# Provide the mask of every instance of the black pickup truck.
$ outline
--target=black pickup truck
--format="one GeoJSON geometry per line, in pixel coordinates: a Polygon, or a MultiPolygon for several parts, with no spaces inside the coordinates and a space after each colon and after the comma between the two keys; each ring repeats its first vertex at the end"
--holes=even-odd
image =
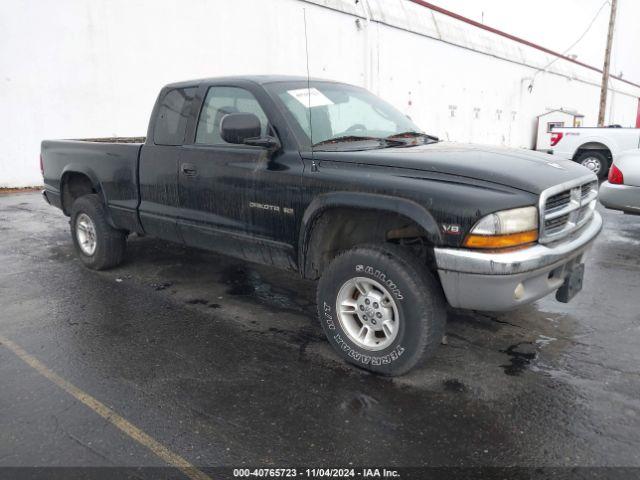
{"type": "Polygon", "coordinates": [[[298,272],[306,279],[319,279],[317,294],[318,315],[330,343],[346,360],[381,374],[400,375],[429,356],[443,339],[447,304],[457,308],[497,311],[519,307],[555,291],[558,300],[567,302],[581,288],[584,252],[601,230],[603,220],[595,210],[598,182],[593,172],[575,163],[528,151],[446,143],[424,133],[408,117],[362,88],[336,82],[293,77],[259,76],[208,79],[171,84],[161,90],[152,114],[146,138],[124,138],[42,141],[42,162],[46,200],[69,216],[73,241],[81,261],[91,269],[107,269],[122,262],[128,234],[148,235],[298,272]]]}

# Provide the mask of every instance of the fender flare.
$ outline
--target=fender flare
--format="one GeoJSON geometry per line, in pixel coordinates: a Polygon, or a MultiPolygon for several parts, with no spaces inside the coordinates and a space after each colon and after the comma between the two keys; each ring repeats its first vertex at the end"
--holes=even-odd
{"type": "Polygon", "coordinates": [[[71,163],[64,167],[61,175],[60,188],[60,195],[63,212],[67,215],[71,213],[64,208],[63,200],[64,196],[65,176],[69,174],[82,174],[88,178],[97,194],[101,197],[103,202],[106,207],[107,220],[111,226],[115,226],[110,213],[106,197],[104,191],[96,173],[90,168],[85,165],[75,163],[71,163]]]}
{"type": "Polygon", "coordinates": [[[325,212],[334,208],[348,208],[368,210],[377,210],[401,215],[413,221],[425,231],[430,242],[436,245],[442,244],[442,236],[437,222],[426,208],[412,200],[383,194],[359,192],[332,192],[319,195],[309,204],[303,215],[300,228],[298,247],[298,263],[302,276],[305,277],[307,266],[307,257],[309,244],[312,237],[315,223],[325,212]]]}

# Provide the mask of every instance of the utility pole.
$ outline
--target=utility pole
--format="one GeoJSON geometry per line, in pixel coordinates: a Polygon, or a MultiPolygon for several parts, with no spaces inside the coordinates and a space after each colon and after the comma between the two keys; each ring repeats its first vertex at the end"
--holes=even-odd
{"type": "Polygon", "coordinates": [[[606,105],[608,89],[610,66],[610,61],[613,38],[617,6],[617,0],[611,0],[611,10],[606,47],[600,96],[600,101],[598,121],[598,127],[604,127],[606,105]]]}

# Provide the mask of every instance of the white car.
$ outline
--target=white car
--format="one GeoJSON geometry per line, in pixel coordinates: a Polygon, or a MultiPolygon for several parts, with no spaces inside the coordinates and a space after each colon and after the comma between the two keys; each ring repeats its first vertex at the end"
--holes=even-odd
{"type": "Polygon", "coordinates": [[[581,127],[571,128],[557,127],[552,129],[551,146],[553,155],[578,162],[591,170],[601,179],[606,179],[610,164],[617,159],[618,155],[625,151],[640,148],[640,128],[597,128],[581,127]]]}
{"type": "Polygon", "coordinates": [[[620,155],[611,166],[608,177],[608,181],[602,183],[599,193],[599,197],[601,202],[605,207],[616,210],[620,210],[626,213],[635,214],[640,214],[640,150],[626,152],[620,155]]]}

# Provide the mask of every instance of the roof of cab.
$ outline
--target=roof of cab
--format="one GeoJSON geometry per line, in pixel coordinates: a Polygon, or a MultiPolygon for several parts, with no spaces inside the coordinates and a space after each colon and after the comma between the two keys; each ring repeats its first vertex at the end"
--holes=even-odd
{"type": "Polygon", "coordinates": [[[318,81],[336,83],[342,83],[332,80],[317,78],[308,78],[305,76],[279,75],[248,75],[244,76],[230,76],[205,78],[183,81],[171,83],[166,85],[165,88],[179,88],[214,83],[222,81],[236,82],[247,81],[262,85],[267,84],[281,82],[297,82],[310,80],[311,81],[318,81]]]}

